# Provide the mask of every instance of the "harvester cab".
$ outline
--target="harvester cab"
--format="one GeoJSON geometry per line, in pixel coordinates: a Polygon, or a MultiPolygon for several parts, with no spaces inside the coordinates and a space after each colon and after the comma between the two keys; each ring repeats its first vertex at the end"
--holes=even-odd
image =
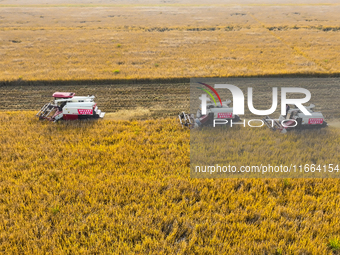
{"type": "Polygon", "coordinates": [[[71,92],[55,92],[52,96],[54,100],[44,105],[36,115],[41,119],[45,119],[56,122],[61,119],[66,120],[104,118],[105,113],[98,109],[97,105],[94,101],[95,96],[75,96],[75,93],[71,92]]]}
{"type": "Polygon", "coordinates": [[[282,115],[277,119],[273,119],[268,116],[266,116],[263,120],[267,127],[273,130],[273,131],[278,130],[285,134],[288,131],[296,129],[300,130],[307,129],[316,129],[323,128],[328,126],[326,122],[322,113],[320,112],[315,112],[312,110],[316,106],[313,104],[311,104],[307,107],[305,107],[310,114],[311,115],[305,115],[299,108],[295,106],[288,111],[286,118],[282,115]]]}

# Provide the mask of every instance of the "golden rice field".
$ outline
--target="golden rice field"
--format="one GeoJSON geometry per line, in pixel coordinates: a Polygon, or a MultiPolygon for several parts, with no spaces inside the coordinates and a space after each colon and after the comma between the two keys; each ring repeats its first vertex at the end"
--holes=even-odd
{"type": "MultiPolygon", "coordinates": [[[[0,141],[1,145],[0,188],[0,251],[5,254],[198,254],[339,254],[340,212],[338,208],[340,197],[339,179],[191,179],[189,165],[189,131],[181,128],[174,118],[140,121],[117,121],[109,120],[53,123],[41,122],[33,117],[34,112],[0,112],[0,141]]],[[[259,131],[269,147],[275,149],[276,143],[282,136],[265,129],[259,131]]],[[[229,137],[233,152],[243,149],[234,147],[235,142],[243,144],[242,135],[229,137]]],[[[329,141],[328,150],[331,154],[338,150],[339,143],[329,141]]],[[[321,145],[313,144],[313,137],[306,137],[305,145],[314,146],[316,150],[321,145]]],[[[329,129],[331,139],[338,139],[338,130],[329,129]]],[[[294,134],[285,137],[285,144],[292,143],[295,138],[294,134]]],[[[287,150],[284,155],[288,160],[295,152],[287,150]]],[[[300,154],[308,158],[308,152],[300,154]]],[[[251,158],[255,163],[261,159],[251,158]]]]}
{"type": "Polygon", "coordinates": [[[223,77],[280,74],[321,74],[338,75],[340,71],[339,56],[340,49],[339,4],[335,0],[324,3],[305,1],[290,3],[279,1],[257,4],[250,1],[235,1],[228,4],[222,1],[214,1],[210,3],[186,1],[182,4],[171,0],[165,2],[151,1],[140,3],[103,1],[97,4],[87,2],[83,5],[78,1],[71,5],[59,0],[54,5],[45,1],[33,1],[28,4],[24,1],[4,1],[0,2],[0,80],[74,80],[123,79],[201,77],[223,77]]]}
{"type": "Polygon", "coordinates": [[[228,125],[193,130],[190,135],[190,144],[191,176],[199,178],[311,178],[340,178],[340,129],[331,124],[331,127],[322,129],[308,130],[290,131],[286,134],[282,134],[278,131],[272,132],[265,126],[261,128],[250,128],[247,123],[245,128],[241,125],[231,127],[228,125]],[[238,170],[245,166],[256,166],[260,167],[262,165],[267,166],[286,166],[292,170],[288,172],[278,171],[257,171],[242,172],[238,170]],[[203,172],[195,171],[195,166],[216,166],[217,163],[220,166],[235,166],[235,172],[227,171],[203,172]],[[332,164],[333,171],[328,165],[332,164]]]}
{"type": "MultiPolygon", "coordinates": [[[[0,253],[5,254],[299,254],[340,254],[340,182],[338,178],[323,179],[319,178],[239,178],[201,179],[191,173],[190,162],[205,164],[211,159],[234,165],[329,163],[339,164],[340,135],[338,105],[338,81],[335,77],[325,83],[317,78],[310,81],[314,104],[334,126],[323,130],[282,135],[266,129],[216,129],[221,139],[209,145],[210,129],[191,132],[181,128],[175,115],[180,111],[189,109],[189,78],[282,75],[314,75],[339,76],[340,29],[339,24],[340,4],[335,0],[321,3],[315,0],[292,2],[281,0],[256,2],[249,0],[233,1],[213,0],[208,3],[204,0],[162,1],[104,0],[94,4],[92,0],[48,1],[0,0],[0,153],[0,253]],[[57,89],[75,91],[78,95],[95,94],[97,102],[107,114],[102,121],[40,122],[33,116],[57,89]],[[161,83],[141,84],[141,79],[160,79],[161,83]]],[[[254,102],[257,107],[266,107],[268,85],[277,81],[259,80],[256,93],[263,98],[254,102]]],[[[243,89],[254,80],[237,80],[243,89]]],[[[305,87],[306,80],[297,80],[289,84],[305,87]]],[[[221,93],[226,99],[231,95],[221,93]]]]}

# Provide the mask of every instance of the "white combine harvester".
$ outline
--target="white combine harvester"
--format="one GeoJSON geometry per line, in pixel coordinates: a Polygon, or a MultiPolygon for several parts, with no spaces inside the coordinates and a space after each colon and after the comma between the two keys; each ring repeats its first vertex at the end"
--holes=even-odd
{"type": "Polygon", "coordinates": [[[36,115],[41,119],[46,119],[55,122],[62,119],[65,120],[88,119],[95,118],[104,118],[105,113],[98,109],[97,105],[94,101],[95,96],[75,96],[75,93],[71,92],[56,92],[52,95],[54,99],[51,102],[44,105],[41,109],[36,115]]]}
{"type": "Polygon", "coordinates": [[[213,125],[213,123],[214,119],[223,120],[231,120],[234,122],[239,122],[240,120],[239,116],[233,114],[233,108],[228,105],[231,103],[231,100],[227,100],[224,102],[222,102],[222,106],[217,106],[213,103],[210,101],[207,102],[207,114],[202,116],[200,108],[197,112],[196,117],[195,119],[194,114],[187,114],[184,112],[178,115],[182,127],[195,128],[200,126],[213,125]]]}
{"type": "MultiPolygon", "coordinates": [[[[312,109],[316,106],[312,104],[306,108],[311,115],[306,115],[301,112],[301,110],[294,106],[294,108],[289,110],[286,117],[281,115],[278,119],[273,119],[268,116],[262,119],[263,123],[268,127],[273,130],[278,130],[284,133],[291,130],[316,129],[323,128],[328,126],[321,112],[314,112],[312,109]]],[[[187,114],[184,112],[178,115],[182,127],[195,128],[202,126],[213,126],[214,120],[227,120],[229,124],[231,119],[233,123],[240,122],[240,117],[233,114],[233,108],[228,105],[232,102],[229,100],[224,101],[221,106],[216,106],[212,103],[207,103],[207,115],[202,115],[200,110],[198,110],[195,118],[194,114],[187,114]]]]}
{"type": "Polygon", "coordinates": [[[323,128],[328,126],[321,112],[314,112],[312,109],[316,106],[313,104],[309,104],[311,105],[306,108],[311,115],[306,115],[299,110],[295,105],[294,108],[289,110],[286,117],[280,115],[279,119],[272,119],[267,115],[263,120],[267,127],[268,127],[274,131],[277,130],[282,131],[280,132],[285,133],[288,131],[292,130],[315,129],[323,128]]]}

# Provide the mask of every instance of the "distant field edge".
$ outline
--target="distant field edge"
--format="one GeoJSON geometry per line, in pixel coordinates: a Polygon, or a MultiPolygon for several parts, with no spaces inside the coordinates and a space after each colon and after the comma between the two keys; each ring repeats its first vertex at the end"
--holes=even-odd
{"type": "Polygon", "coordinates": [[[333,78],[340,77],[340,72],[338,73],[300,73],[278,74],[251,75],[247,76],[247,75],[226,76],[222,77],[217,76],[193,77],[186,77],[164,78],[160,78],[122,79],[85,79],[63,80],[26,80],[22,79],[12,80],[6,80],[0,81],[0,86],[9,86],[13,85],[18,86],[18,85],[23,86],[48,85],[90,85],[92,84],[97,85],[120,84],[152,84],[185,83],[189,83],[191,78],[267,78],[329,78],[333,78]]]}
{"type": "Polygon", "coordinates": [[[192,3],[161,3],[139,4],[141,3],[136,4],[116,3],[107,4],[103,3],[85,3],[73,4],[67,3],[53,4],[49,3],[43,4],[0,4],[0,8],[30,8],[34,7],[43,8],[48,7],[46,8],[57,7],[92,7],[203,7],[210,6],[214,7],[233,6],[259,6],[263,7],[278,6],[336,6],[340,3],[320,3],[231,3],[215,4],[211,3],[206,4],[192,3]]]}

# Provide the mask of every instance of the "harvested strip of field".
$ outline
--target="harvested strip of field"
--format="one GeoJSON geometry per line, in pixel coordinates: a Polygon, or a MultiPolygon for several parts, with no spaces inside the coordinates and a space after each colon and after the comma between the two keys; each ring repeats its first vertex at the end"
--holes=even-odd
{"type": "MultiPolygon", "coordinates": [[[[338,203],[340,196],[340,184],[338,179],[287,179],[240,179],[198,180],[189,178],[189,132],[181,128],[175,119],[140,121],[79,121],[54,123],[38,121],[32,117],[33,113],[11,112],[0,112],[0,140],[1,144],[0,189],[0,250],[7,254],[68,253],[159,253],[256,254],[274,254],[278,252],[290,254],[332,254],[330,243],[337,239],[340,231],[338,203]]],[[[272,147],[276,146],[275,135],[268,130],[267,139],[272,140],[272,147]]],[[[233,137],[235,142],[242,137],[233,137]]]]}
{"type": "Polygon", "coordinates": [[[0,94],[4,99],[0,104],[0,110],[33,110],[37,111],[46,103],[52,100],[52,94],[57,91],[66,91],[74,92],[79,96],[96,95],[96,102],[101,110],[105,112],[114,112],[118,119],[122,120],[126,119],[124,115],[128,114],[130,119],[131,111],[140,111],[133,118],[165,117],[177,115],[180,111],[189,111],[189,88],[188,84],[182,83],[160,84],[116,84],[108,85],[104,84],[76,85],[68,85],[58,86],[58,82],[54,85],[22,86],[5,86],[1,87],[0,94]],[[127,110],[130,112],[125,112],[127,110]]]}
{"type": "MultiPolygon", "coordinates": [[[[0,103],[0,111],[25,110],[32,110],[37,111],[46,103],[52,99],[52,94],[57,91],[65,91],[74,92],[78,95],[95,95],[99,108],[105,112],[114,112],[117,117],[121,120],[126,119],[124,115],[129,115],[128,120],[132,111],[140,112],[134,118],[141,119],[161,117],[177,116],[181,111],[195,113],[200,106],[194,103],[202,93],[196,88],[199,84],[194,85],[191,92],[189,83],[149,83],[103,84],[89,81],[89,85],[77,85],[77,81],[70,81],[70,83],[63,81],[61,86],[57,81],[44,84],[35,85],[19,81],[17,86],[13,84],[1,86],[0,93],[2,99],[0,103]],[[193,99],[190,106],[190,93],[193,99]],[[150,111],[146,114],[140,114],[144,111],[150,111]],[[126,109],[130,113],[123,113],[126,109]]],[[[321,111],[324,115],[327,121],[332,119],[335,120],[340,120],[340,102],[338,99],[340,92],[340,81],[336,78],[228,78],[223,81],[235,85],[243,91],[245,98],[247,98],[247,87],[253,87],[254,108],[261,110],[269,109],[272,104],[272,96],[271,87],[278,87],[278,105],[277,110],[273,113],[272,117],[278,117],[280,113],[281,94],[280,87],[299,87],[307,89],[311,92],[312,97],[310,103],[315,104],[314,111],[321,111]]],[[[232,94],[227,90],[217,89],[223,101],[227,99],[232,100],[232,94]]],[[[244,118],[250,118],[254,117],[248,110],[245,103],[245,113],[244,118]]],[[[213,86],[215,81],[219,81],[211,79],[207,82],[213,86]]]]}

